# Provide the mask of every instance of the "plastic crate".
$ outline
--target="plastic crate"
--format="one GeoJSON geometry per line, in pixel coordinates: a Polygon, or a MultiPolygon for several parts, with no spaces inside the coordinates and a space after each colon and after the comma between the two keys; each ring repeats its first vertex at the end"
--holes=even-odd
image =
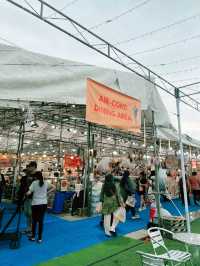
{"type": "MultiPolygon", "coordinates": [[[[162,227],[174,233],[186,232],[187,230],[186,223],[186,219],[182,217],[166,217],[161,219],[162,227]]],[[[172,234],[167,234],[166,232],[166,237],[169,238],[173,237],[170,235],[172,234]]]]}

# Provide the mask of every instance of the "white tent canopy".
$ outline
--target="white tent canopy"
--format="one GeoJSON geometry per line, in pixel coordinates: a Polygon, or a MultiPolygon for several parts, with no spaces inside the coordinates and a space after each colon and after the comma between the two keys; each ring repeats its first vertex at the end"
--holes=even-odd
{"type": "Polygon", "coordinates": [[[133,73],[129,73],[110,69],[103,68],[81,63],[66,60],[30,52],[23,49],[0,44],[0,81],[1,99],[12,100],[18,99],[22,101],[38,101],[53,102],[68,103],[85,104],[86,80],[88,77],[129,95],[141,100],[142,106],[142,110],[148,110],[155,111],[155,124],[167,127],[171,126],[168,114],[166,109],[157,90],[152,83],[145,80],[133,73]]]}
{"type": "MultiPolygon", "coordinates": [[[[140,100],[142,105],[142,110],[151,112],[154,111],[155,115],[155,122],[158,128],[158,137],[162,139],[178,141],[178,134],[171,124],[168,114],[156,87],[151,83],[135,74],[111,69],[104,68],[86,64],[48,56],[35,53],[16,47],[0,44],[0,89],[1,93],[0,106],[7,106],[14,107],[27,105],[29,101],[39,101],[78,104],[85,104],[86,80],[88,77],[93,79],[115,89],[140,100]]],[[[183,142],[188,145],[200,147],[200,142],[187,136],[183,136],[183,142]]]]}

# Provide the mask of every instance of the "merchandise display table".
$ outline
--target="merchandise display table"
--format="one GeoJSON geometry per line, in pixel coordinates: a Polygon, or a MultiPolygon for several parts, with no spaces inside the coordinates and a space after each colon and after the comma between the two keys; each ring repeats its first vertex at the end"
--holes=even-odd
{"type": "Polygon", "coordinates": [[[193,265],[200,265],[199,263],[200,257],[200,234],[194,233],[190,233],[186,232],[184,233],[175,233],[173,239],[181,242],[185,244],[186,244],[188,252],[190,249],[192,252],[193,265]]]}
{"type": "Polygon", "coordinates": [[[190,233],[187,232],[183,233],[175,233],[173,239],[176,240],[177,240],[186,244],[189,245],[199,246],[200,248],[200,234],[194,233],[190,233]]]}

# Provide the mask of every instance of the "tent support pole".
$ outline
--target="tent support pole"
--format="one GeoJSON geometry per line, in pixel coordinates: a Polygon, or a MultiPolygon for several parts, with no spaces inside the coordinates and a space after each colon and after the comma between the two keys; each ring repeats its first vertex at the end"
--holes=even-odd
{"type": "Polygon", "coordinates": [[[153,110],[152,113],[152,119],[153,129],[154,147],[155,165],[155,194],[156,204],[158,219],[158,223],[161,227],[162,226],[161,221],[160,201],[160,196],[159,179],[158,173],[159,169],[159,157],[157,140],[157,131],[155,121],[155,114],[153,110]]]}
{"type": "Polygon", "coordinates": [[[16,191],[17,176],[20,174],[21,162],[21,154],[23,150],[24,137],[25,127],[24,121],[22,121],[20,122],[19,131],[18,144],[16,156],[16,161],[14,169],[14,175],[12,191],[11,199],[14,200],[16,191]]]}
{"type": "Polygon", "coordinates": [[[180,92],[178,88],[176,89],[175,90],[176,103],[177,113],[178,131],[179,139],[179,143],[181,155],[181,174],[183,183],[184,201],[185,207],[185,211],[187,227],[187,231],[190,232],[191,232],[190,219],[188,204],[187,191],[186,183],[185,172],[184,156],[183,149],[182,137],[181,126],[180,109],[180,92]]]}
{"type": "Polygon", "coordinates": [[[90,200],[90,190],[91,192],[90,183],[90,174],[92,169],[91,168],[91,160],[90,155],[92,144],[91,137],[92,127],[90,122],[88,122],[87,135],[87,161],[85,173],[84,178],[84,195],[83,208],[87,207],[86,206],[86,201],[88,204],[88,213],[89,217],[91,215],[90,200]]]}
{"type": "Polygon", "coordinates": [[[59,169],[61,154],[61,148],[63,129],[63,122],[61,110],[60,111],[60,133],[59,137],[58,150],[58,155],[57,159],[58,169],[59,169]]]}

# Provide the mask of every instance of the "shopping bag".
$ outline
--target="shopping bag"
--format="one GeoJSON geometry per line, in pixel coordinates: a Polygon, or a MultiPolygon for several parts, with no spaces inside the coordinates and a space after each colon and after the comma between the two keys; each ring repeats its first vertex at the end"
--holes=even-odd
{"type": "Polygon", "coordinates": [[[97,203],[96,208],[96,212],[99,213],[102,211],[102,202],[98,202],[100,203],[97,203]]]}
{"type": "Polygon", "coordinates": [[[119,207],[114,213],[115,218],[119,220],[119,221],[124,223],[126,220],[126,212],[125,208],[121,207],[119,207]]]}
{"type": "Polygon", "coordinates": [[[125,204],[131,207],[134,207],[135,205],[135,199],[133,195],[132,196],[128,196],[127,200],[126,200],[125,204]]]}

